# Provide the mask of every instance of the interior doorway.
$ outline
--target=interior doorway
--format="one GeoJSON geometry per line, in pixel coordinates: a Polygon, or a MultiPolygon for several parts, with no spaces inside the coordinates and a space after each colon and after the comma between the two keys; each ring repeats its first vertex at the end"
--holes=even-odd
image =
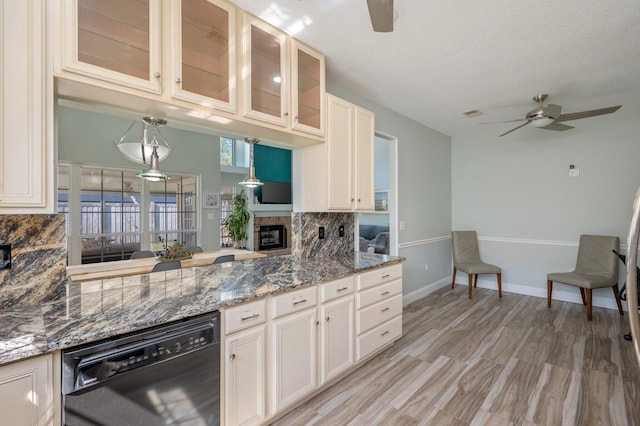
{"type": "Polygon", "coordinates": [[[356,225],[356,250],[365,251],[383,254],[397,255],[398,251],[397,206],[397,138],[377,131],[375,136],[374,167],[375,211],[370,213],[358,213],[356,225]]]}

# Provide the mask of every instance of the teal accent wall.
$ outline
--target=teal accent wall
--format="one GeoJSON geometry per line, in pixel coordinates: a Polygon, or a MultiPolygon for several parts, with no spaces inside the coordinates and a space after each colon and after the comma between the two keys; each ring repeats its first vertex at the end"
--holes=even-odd
{"type": "Polygon", "coordinates": [[[286,183],[291,183],[292,170],[291,151],[289,150],[271,147],[263,145],[254,145],[254,164],[256,176],[262,181],[266,181],[286,183]]]}

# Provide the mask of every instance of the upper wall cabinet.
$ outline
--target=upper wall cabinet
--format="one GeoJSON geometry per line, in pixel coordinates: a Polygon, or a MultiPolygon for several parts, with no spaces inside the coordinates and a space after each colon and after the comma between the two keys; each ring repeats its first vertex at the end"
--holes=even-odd
{"type": "Polygon", "coordinates": [[[375,115],[371,112],[327,93],[326,97],[327,123],[326,144],[307,146],[293,152],[295,181],[294,211],[318,212],[323,211],[374,211],[374,127],[375,115]]]}
{"type": "Polygon", "coordinates": [[[155,93],[161,93],[160,28],[160,0],[121,1],[105,0],[64,0],[63,18],[64,22],[63,68],[65,70],[155,93]]]}
{"type": "Polygon", "coordinates": [[[286,35],[258,18],[245,14],[243,20],[243,66],[244,112],[245,116],[324,137],[325,56],[294,39],[289,39],[286,35]]]}
{"type": "Polygon", "coordinates": [[[248,14],[243,14],[243,48],[244,114],[249,117],[284,126],[288,125],[290,112],[288,106],[289,87],[287,38],[285,34],[263,21],[248,14]]]}
{"type": "Polygon", "coordinates": [[[230,112],[237,112],[236,92],[236,9],[228,3],[216,0],[190,0],[188,1],[172,1],[172,83],[172,97],[190,102],[230,112]]]}
{"type": "Polygon", "coordinates": [[[324,112],[325,98],[325,60],[324,55],[293,39],[291,45],[292,58],[291,67],[291,94],[292,98],[291,102],[293,114],[292,128],[322,136],[325,136],[325,116],[324,112]]]}
{"type": "Polygon", "coordinates": [[[0,0],[0,209],[0,214],[17,213],[49,213],[55,210],[53,201],[54,183],[53,92],[50,58],[47,54],[45,15],[46,0],[0,0]]]}

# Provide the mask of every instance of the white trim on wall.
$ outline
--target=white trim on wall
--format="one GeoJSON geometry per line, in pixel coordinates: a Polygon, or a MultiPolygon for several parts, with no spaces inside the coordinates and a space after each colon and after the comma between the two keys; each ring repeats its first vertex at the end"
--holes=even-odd
{"type": "Polygon", "coordinates": [[[400,249],[405,248],[423,245],[444,241],[451,239],[451,235],[446,235],[448,236],[443,236],[414,241],[401,243],[398,246],[400,249]]]}
{"type": "Polygon", "coordinates": [[[444,278],[420,288],[410,293],[403,295],[403,306],[405,306],[424,297],[433,292],[445,286],[450,285],[452,277],[449,276],[444,278]]]}

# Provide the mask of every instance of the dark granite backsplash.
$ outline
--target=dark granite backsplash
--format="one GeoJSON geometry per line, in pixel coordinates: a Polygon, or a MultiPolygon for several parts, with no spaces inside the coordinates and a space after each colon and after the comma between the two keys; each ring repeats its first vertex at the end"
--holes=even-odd
{"type": "Polygon", "coordinates": [[[293,258],[302,259],[313,257],[328,256],[350,253],[354,251],[354,235],[355,217],[354,213],[299,213],[293,212],[292,217],[291,248],[293,258]],[[319,239],[318,235],[320,226],[324,227],[325,239],[319,239]],[[344,237],[339,237],[339,227],[344,225],[344,237]]]}
{"type": "Polygon", "coordinates": [[[11,244],[12,269],[0,271],[0,309],[20,305],[31,305],[38,304],[52,300],[64,294],[66,281],[66,266],[67,258],[65,234],[65,218],[63,214],[55,214],[43,215],[0,215],[0,244],[11,244]]]}

